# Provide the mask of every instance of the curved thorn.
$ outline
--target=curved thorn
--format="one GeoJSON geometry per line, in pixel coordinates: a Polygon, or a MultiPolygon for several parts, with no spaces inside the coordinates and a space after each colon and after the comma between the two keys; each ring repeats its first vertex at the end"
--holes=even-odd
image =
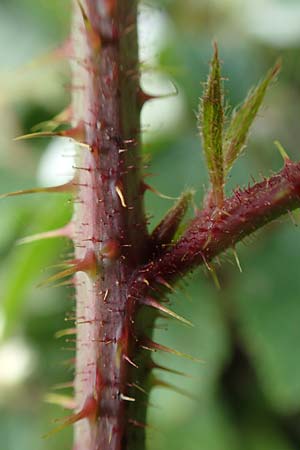
{"type": "Polygon", "coordinates": [[[169,389],[192,400],[195,401],[199,400],[198,398],[187,391],[172,384],[156,378],[155,377],[152,381],[152,385],[155,387],[161,387],[169,389]]]}
{"type": "Polygon", "coordinates": [[[72,410],[76,407],[75,399],[72,397],[64,395],[52,393],[50,393],[45,395],[44,400],[45,402],[61,406],[64,408],[72,410]]]}
{"type": "Polygon", "coordinates": [[[56,332],[54,336],[56,337],[54,338],[60,338],[62,337],[76,334],[77,332],[76,328],[67,328],[69,329],[64,329],[56,332]]]}
{"type": "Polygon", "coordinates": [[[174,89],[174,92],[171,92],[167,94],[155,95],[146,93],[141,87],[138,91],[138,99],[140,107],[142,107],[146,102],[154,100],[160,100],[169,98],[174,97],[178,95],[179,91],[175,83],[171,80],[170,81],[174,89]]]}
{"type": "Polygon", "coordinates": [[[45,232],[39,233],[19,239],[16,241],[16,245],[21,245],[45,239],[61,237],[67,237],[71,239],[72,239],[73,229],[73,225],[74,224],[70,223],[66,225],[65,226],[58,229],[45,232]]]}
{"type": "Polygon", "coordinates": [[[51,119],[38,123],[31,128],[32,133],[33,132],[44,131],[53,131],[60,125],[66,124],[70,124],[72,120],[72,106],[70,105],[67,107],[62,111],[51,119]],[[42,129],[45,128],[45,130],[42,129]]]}
{"type": "Polygon", "coordinates": [[[73,381],[69,381],[71,382],[60,383],[53,385],[52,388],[54,390],[58,390],[63,389],[72,388],[74,387],[74,383],[73,381]]]}
{"type": "Polygon", "coordinates": [[[99,51],[101,48],[101,44],[102,44],[100,35],[98,34],[94,28],[80,0],[76,0],[81,13],[85,28],[92,47],[95,51],[99,51]]]}
{"type": "Polygon", "coordinates": [[[59,186],[46,187],[36,188],[21,190],[16,191],[3,194],[0,195],[0,199],[22,195],[32,194],[39,193],[58,193],[62,192],[63,193],[73,191],[74,187],[73,185],[73,181],[72,181],[59,186]]]}
{"type": "Polygon", "coordinates": [[[149,185],[143,182],[145,190],[148,190],[159,197],[164,199],[171,200],[179,200],[180,197],[174,197],[168,196],[162,193],[156,189],[149,185]]]}
{"type": "Polygon", "coordinates": [[[240,272],[241,273],[242,273],[242,269],[238,255],[234,246],[232,249],[235,260],[238,268],[240,272]]]}
{"type": "Polygon", "coordinates": [[[149,297],[146,297],[140,302],[144,305],[149,306],[158,310],[185,324],[189,326],[194,327],[194,325],[189,321],[183,317],[174,312],[168,308],[162,305],[157,301],[153,298],[149,297]]]}
{"type": "Polygon", "coordinates": [[[98,407],[97,402],[94,396],[88,396],[82,408],[79,412],[66,417],[62,418],[63,423],[44,435],[43,438],[47,438],[56,433],[62,430],[68,426],[77,422],[82,419],[86,418],[90,420],[95,420],[97,415],[97,411],[98,407]]]}
{"type": "Polygon", "coordinates": [[[290,159],[286,151],[282,145],[278,140],[275,140],[274,143],[279,152],[282,157],[284,162],[286,163],[286,162],[290,161],[290,159]]]}
{"type": "Polygon", "coordinates": [[[161,351],[185,358],[196,362],[204,362],[204,361],[198,358],[196,358],[188,354],[186,354],[153,341],[148,338],[144,338],[141,342],[141,347],[147,350],[154,351],[161,351]]]}
{"type": "Polygon", "coordinates": [[[120,200],[122,207],[125,208],[127,207],[123,193],[121,189],[117,184],[115,188],[115,189],[118,196],[120,200]]]}
{"type": "Polygon", "coordinates": [[[90,147],[89,145],[84,142],[85,135],[84,126],[82,122],[75,127],[60,131],[39,131],[22,135],[17,137],[12,140],[16,141],[25,140],[37,138],[41,138],[46,137],[46,138],[57,137],[66,137],[72,139],[80,145],[90,147]]]}
{"type": "Polygon", "coordinates": [[[64,270],[49,277],[38,284],[38,287],[44,287],[51,283],[52,282],[57,281],[74,274],[78,269],[77,265],[75,265],[71,267],[64,270]]]}
{"type": "Polygon", "coordinates": [[[184,372],[173,369],[156,363],[152,361],[151,364],[151,369],[156,369],[165,371],[169,373],[185,377],[190,378],[194,378],[193,376],[184,372]]]}
{"type": "Polygon", "coordinates": [[[135,398],[127,396],[121,393],[120,396],[121,400],[131,402],[135,402],[136,400],[135,398]]]}

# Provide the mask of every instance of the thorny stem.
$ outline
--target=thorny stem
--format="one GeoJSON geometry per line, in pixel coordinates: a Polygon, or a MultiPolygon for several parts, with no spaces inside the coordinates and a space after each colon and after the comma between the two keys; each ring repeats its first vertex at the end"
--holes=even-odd
{"type": "Polygon", "coordinates": [[[246,236],[256,231],[261,227],[289,211],[299,208],[300,204],[300,163],[294,163],[287,159],[283,169],[277,174],[244,190],[237,189],[232,197],[225,200],[221,208],[212,207],[208,206],[197,214],[187,227],[183,235],[171,249],[141,268],[133,277],[131,292],[136,296],[144,295],[145,288],[139,288],[140,284],[139,279],[145,277],[150,286],[159,276],[170,284],[198,265],[204,264],[211,270],[209,263],[213,258],[228,249],[233,247],[246,236]]]}
{"type": "MultiPolygon", "coordinates": [[[[284,168],[276,175],[243,190],[237,189],[231,198],[223,199],[223,193],[215,203],[209,195],[204,201],[204,207],[186,227],[185,231],[177,242],[172,242],[193,193],[185,192],[149,237],[143,206],[143,194],[149,186],[145,184],[141,173],[140,110],[144,102],[152,98],[140,90],[139,81],[137,35],[137,0],[74,0],[72,44],[73,54],[73,102],[66,114],[72,113],[73,128],[56,133],[62,136],[69,136],[79,140],[76,176],[73,181],[63,186],[33,189],[3,194],[0,198],[36,192],[59,192],[72,189],[76,193],[74,218],[71,223],[58,230],[37,235],[24,241],[59,236],[73,237],[75,247],[75,259],[67,263],[67,268],[46,281],[57,281],[72,275],[76,290],[76,329],[70,328],[58,334],[62,336],[76,333],[75,411],[55,431],[75,423],[75,437],[73,450],[144,450],[147,406],[149,390],[156,385],[167,385],[151,375],[152,369],[169,370],[151,360],[151,353],[159,350],[179,355],[179,352],[152,341],[151,337],[155,319],[162,313],[189,324],[187,320],[170,311],[161,301],[165,300],[176,281],[197,266],[203,264],[212,271],[211,260],[266,224],[289,211],[300,207],[300,163],[292,163],[283,149],[279,148],[284,159],[284,168]]],[[[234,130],[242,144],[253,120],[252,102],[257,110],[266,87],[280,68],[277,64],[250,102],[246,102],[243,111],[244,128],[234,130]]],[[[211,144],[211,138],[220,141],[221,129],[209,136],[208,151],[213,147],[220,150],[220,142],[211,144]]],[[[222,113],[214,114],[209,109],[208,126],[209,131],[215,115],[222,119],[222,113]]],[[[53,135],[47,131],[28,135],[21,138],[53,135]]],[[[214,171],[218,169],[220,161],[212,165],[214,171]]],[[[223,174],[218,185],[223,187],[223,174]]],[[[216,184],[213,172],[210,180],[216,184]]]]}
{"type": "Polygon", "coordinates": [[[208,264],[214,257],[263,225],[300,204],[300,165],[286,161],[284,169],[277,175],[242,191],[236,191],[234,196],[216,207],[208,206],[196,216],[178,242],[165,251],[148,236],[143,207],[143,194],[146,185],[142,182],[141,165],[139,115],[142,104],[148,97],[140,91],[139,81],[136,22],[137,18],[136,0],[86,0],[79,3],[74,1],[73,46],[76,57],[73,66],[73,119],[75,128],[83,127],[84,141],[89,148],[79,147],[76,181],[78,191],[74,218],[77,273],[75,278],[76,290],[76,323],[77,339],[75,393],[78,411],[69,422],[76,422],[74,450],[144,450],[147,393],[151,387],[151,369],[155,367],[147,350],[169,350],[151,341],[151,331],[157,312],[151,312],[168,291],[168,286],[197,265],[208,264]]]}
{"type": "Polygon", "coordinates": [[[132,336],[130,336],[126,301],[128,281],[135,269],[146,261],[148,240],[142,200],[143,194],[140,167],[139,114],[140,110],[137,41],[137,6],[135,0],[87,0],[80,5],[74,0],[73,46],[77,54],[77,61],[73,66],[74,95],[73,106],[75,124],[84,123],[85,141],[91,149],[79,148],[77,177],[78,183],[78,200],[75,215],[75,237],[76,259],[87,261],[89,271],[78,273],[76,277],[77,300],[76,313],[77,335],[76,372],[75,386],[77,407],[84,409],[87,401],[94,399],[95,408],[76,424],[74,450],[122,450],[144,449],[144,427],[138,426],[141,416],[143,422],[146,406],[130,398],[136,397],[130,387],[130,372],[138,370],[130,362],[130,351],[132,336]],[[128,410],[132,402],[130,416],[128,410]],[[137,414],[136,408],[143,410],[137,414]]]}

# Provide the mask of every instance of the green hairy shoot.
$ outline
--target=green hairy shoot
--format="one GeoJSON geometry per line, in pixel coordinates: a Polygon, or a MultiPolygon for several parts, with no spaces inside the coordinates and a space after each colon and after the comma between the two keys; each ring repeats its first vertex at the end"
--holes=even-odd
{"type": "Polygon", "coordinates": [[[199,121],[199,127],[201,130],[202,136],[203,148],[207,164],[208,170],[213,192],[214,203],[218,205],[222,204],[224,196],[223,189],[224,185],[223,140],[224,113],[223,100],[223,93],[220,64],[217,45],[215,42],[214,47],[214,54],[211,64],[211,68],[205,91],[202,98],[201,103],[199,121]]]}
{"type": "Polygon", "coordinates": [[[224,128],[224,92],[222,83],[220,63],[217,44],[214,42],[214,52],[211,64],[211,68],[202,98],[200,100],[200,104],[198,120],[198,124],[202,139],[202,145],[208,169],[211,186],[211,200],[214,205],[221,206],[224,199],[224,189],[225,179],[237,158],[238,158],[245,147],[250,130],[265,97],[266,92],[271,83],[276,77],[280,71],[281,65],[280,61],[277,61],[273,68],[270,69],[265,77],[255,88],[251,89],[248,95],[240,107],[234,110],[228,120],[228,125],[224,128]]]}

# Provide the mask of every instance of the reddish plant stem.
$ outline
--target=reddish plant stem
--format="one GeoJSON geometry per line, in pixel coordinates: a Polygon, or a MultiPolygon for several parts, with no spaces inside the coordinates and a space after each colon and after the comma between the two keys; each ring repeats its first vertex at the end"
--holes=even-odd
{"type": "Polygon", "coordinates": [[[242,191],[238,191],[219,208],[207,206],[188,226],[184,234],[176,244],[164,252],[165,237],[175,233],[182,207],[173,211],[155,234],[163,236],[162,243],[148,237],[143,207],[143,194],[145,186],[142,181],[140,166],[139,115],[142,102],[148,98],[140,92],[139,81],[136,28],[137,10],[136,0],[85,0],[80,8],[75,1],[73,45],[76,55],[74,66],[74,85],[81,88],[74,91],[73,108],[74,127],[84,127],[84,141],[89,147],[79,149],[77,177],[78,195],[74,220],[77,269],[76,282],[76,317],[77,341],[75,392],[78,411],[69,423],[76,421],[74,450],[143,450],[145,446],[145,421],[147,402],[145,395],[151,386],[150,370],[155,367],[147,350],[168,350],[151,341],[151,331],[157,314],[150,308],[168,292],[168,285],[196,266],[204,263],[209,267],[210,260],[246,236],[280,215],[300,205],[300,164],[287,163],[279,174],[242,191]]]}
{"type": "Polygon", "coordinates": [[[281,172],[247,189],[241,190],[236,190],[233,196],[225,200],[221,209],[214,207],[208,207],[200,212],[190,223],[182,237],[171,249],[147,264],[134,275],[130,291],[134,299],[144,296],[147,289],[146,284],[152,285],[156,280],[161,279],[168,283],[173,282],[198,265],[205,264],[209,267],[209,262],[215,257],[227,249],[234,247],[236,243],[281,215],[300,207],[300,163],[293,163],[288,160],[281,172]]]}
{"type": "Polygon", "coordinates": [[[73,107],[75,124],[84,123],[85,141],[91,148],[80,148],[77,174],[78,184],[78,201],[74,218],[76,258],[84,262],[85,272],[78,273],[76,277],[77,302],[76,309],[77,342],[75,392],[77,407],[89,411],[75,426],[75,450],[132,450],[139,445],[139,450],[144,449],[144,430],[140,430],[138,438],[130,430],[136,418],[135,408],[147,409],[139,402],[131,401],[128,393],[132,370],[136,368],[130,364],[131,341],[130,326],[127,311],[127,287],[132,273],[146,261],[148,240],[143,207],[143,193],[140,169],[139,112],[139,81],[136,27],[137,9],[136,0],[86,0],[80,9],[75,3],[73,44],[77,54],[77,62],[74,66],[74,84],[83,86],[74,95],[73,107]],[[128,406],[133,402],[134,407],[129,416],[128,406]],[[86,408],[86,404],[95,406],[93,410],[86,408]]]}

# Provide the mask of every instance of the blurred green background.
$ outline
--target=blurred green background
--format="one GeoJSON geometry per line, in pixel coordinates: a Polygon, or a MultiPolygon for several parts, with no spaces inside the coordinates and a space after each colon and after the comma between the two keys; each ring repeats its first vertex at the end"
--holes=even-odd
{"type": "MultiPolygon", "coordinates": [[[[163,379],[190,393],[193,399],[165,389],[156,389],[152,395],[149,417],[148,450],[198,450],[300,450],[300,288],[299,265],[300,242],[297,213],[292,217],[284,217],[237,246],[243,272],[239,271],[230,252],[219,259],[217,269],[222,289],[218,291],[209,275],[201,268],[179,285],[172,307],[195,323],[193,330],[164,320],[159,322],[156,337],[160,342],[203,359],[205,363],[197,364],[171,356],[157,355],[158,360],[171,367],[191,374],[190,378],[162,374],[163,379]]],[[[177,197],[186,186],[197,189],[196,202],[200,204],[207,180],[195,119],[203,82],[207,75],[213,39],[217,39],[223,64],[224,83],[230,109],[240,103],[251,86],[257,82],[278,57],[282,57],[283,67],[279,80],[268,92],[265,104],[253,129],[247,150],[235,167],[228,185],[228,193],[236,186],[247,185],[252,178],[258,180],[281,168],[282,162],[273,144],[274,139],[279,139],[293,159],[298,159],[300,136],[300,2],[296,0],[221,0],[151,0],[142,5],[140,15],[141,54],[144,87],[151,93],[169,93],[174,90],[172,82],[179,88],[179,96],[146,104],[142,116],[145,157],[150,160],[151,184],[166,194],[177,197]]],[[[38,288],[37,284],[54,270],[50,268],[65,258],[73,249],[63,238],[16,246],[18,238],[64,225],[73,213],[69,195],[45,194],[1,200],[0,241],[0,448],[4,450],[71,450],[71,430],[66,430],[44,441],[41,436],[53,426],[52,420],[63,415],[61,408],[43,402],[55,384],[72,380],[73,372],[64,362],[73,357],[72,344],[54,338],[55,332],[65,327],[65,318],[74,308],[73,291],[67,288],[38,288]]],[[[70,73],[65,61],[29,65],[30,61],[53,49],[68,36],[71,9],[68,0],[0,0],[0,124],[0,192],[59,183],[70,171],[72,150],[68,142],[41,140],[14,142],[13,137],[29,131],[32,126],[59,113],[70,101],[70,73]]],[[[151,226],[155,225],[172,203],[147,193],[147,211],[151,217],[151,226]]]]}

